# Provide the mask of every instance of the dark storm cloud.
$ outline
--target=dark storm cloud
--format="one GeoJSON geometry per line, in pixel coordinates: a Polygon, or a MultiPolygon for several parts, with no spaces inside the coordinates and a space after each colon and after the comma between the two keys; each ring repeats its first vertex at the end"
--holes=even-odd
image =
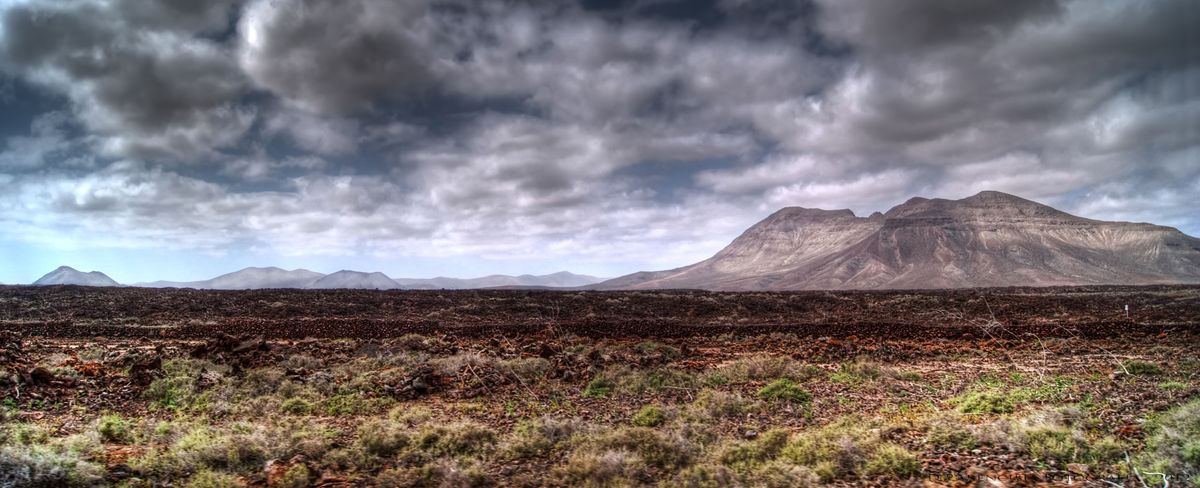
{"type": "Polygon", "coordinates": [[[757,219],[783,205],[884,209],[913,195],[959,197],[989,188],[1012,192],[1098,217],[1156,220],[1200,230],[1200,219],[1179,208],[1200,186],[1200,49],[1200,7],[1189,1],[772,0],[636,1],[563,3],[524,1],[253,0],[245,2],[21,2],[3,9],[0,43],[4,73],[65,97],[70,103],[6,136],[0,158],[0,211],[36,215],[5,231],[45,237],[51,229],[137,229],[120,242],[164,242],[210,249],[251,244],[286,254],[394,253],[427,256],[554,256],[679,264],[704,255],[757,219]],[[659,167],[672,181],[641,177],[659,167]]]}
{"type": "Polygon", "coordinates": [[[212,2],[206,10],[178,9],[167,3],[124,11],[116,7],[132,7],[128,1],[115,6],[84,2],[63,2],[46,5],[19,5],[4,12],[0,58],[4,69],[67,95],[84,124],[102,139],[105,152],[117,155],[187,158],[205,154],[210,149],[234,144],[253,120],[253,110],[236,106],[244,85],[244,78],[224,46],[195,37],[195,31],[218,27],[229,3],[212,2]]]}
{"type": "Polygon", "coordinates": [[[305,109],[322,112],[343,112],[369,109],[377,101],[391,97],[404,97],[429,87],[433,80],[431,70],[434,60],[428,51],[432,28],[429,7],[422,2],[398,2],[386,0],[368,0],[349,2],[310,0],[290,3],[258,2],[247,8],[240,25],[242,40],[241,65],[256,83],[305,109]]]}

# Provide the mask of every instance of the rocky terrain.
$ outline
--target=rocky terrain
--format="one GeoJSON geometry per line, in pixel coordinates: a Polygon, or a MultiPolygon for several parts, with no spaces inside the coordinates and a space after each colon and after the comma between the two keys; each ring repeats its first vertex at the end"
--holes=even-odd
{"type": "Polygon", "coordinates": [[[688,288],[718,290],[886,289],[1113,284],[1200,283],[1200,240],[1168,227],[1142,223],[1106,222],[1076,217],[1044,205],[999,192],[985,192],[959,200],[914,198],[883,213],[860,218],[848,210],[833,211],[787,207],[759,222],[710,259],[674,270],[634,273],[595,285],[601,289],[655,289],[688,288]]]}
{"type": "Polygon", "coordinates": [[[1182,286],[760,293],[539,291],[177,290],[54,286],[0,288],[0,486],[346,487],[351,486],[746,486],[1189,486],[1200,481],[1193,454],[1200,435],[1200,286],[1182,286]]]}

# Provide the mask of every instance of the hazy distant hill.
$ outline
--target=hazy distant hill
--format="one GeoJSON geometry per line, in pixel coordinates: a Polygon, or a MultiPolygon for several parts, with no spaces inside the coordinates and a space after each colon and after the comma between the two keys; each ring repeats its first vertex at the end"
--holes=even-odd
{"type": "Polygon", "coordinates": [[[527,274],[518,276],[502,275],[493,275],[477,278],[464,279],[440,277],[429,279],[422,279],[400,278],[394,280],[404,288],[415,289],[468,289],[502,287],[577,287],[589,285],[601,282],[602,278],[592,276],[575,274],[564,271],[546,275],[531,275],[527,274]]]}
{"type": "Polygon", "coordinates": [[[96,271],[85,273],[74,269],[68,266],[61,266],[43,276],[34,282],[33,285],[72,285],[95,286],[120,286],[120,284],[113,280],[102,272],[96,271]]]}
{"type": "Polygon", "coordinates": [[[325,275],[304,269],[290,270],[285,270],[275,267],[250,267],[241,270],[226,274],[207,280],[188,282],[180,282],[160,281],[139,284],[136,286],[157,287],[171,287],[205,289],[223,289],[227,290],[246,289],[287,288],[306,288],[325,275]]]}
{"type": "Polygon", "coordinates": [[[594,284],[604,280],[598,277],[562,272],[546,275],[523,275],[519,276],[497,275],[467,279],[441,277],[428,279],[404,278],[393,279],[380,272],[369,273],[344,270],[327,275],[302,269],[291,270],[270,267],[266,268],[248,268],[207,280],[187,282],[159,281],[135,284],[144,287],[169,287],[207,289],[253,289],[276,288],[335,289],[339,288],[354,289],[469,289],[499,287],[576,287],[594,284]]]}
{"type": "Polygon", "coordinates": [[[323,289],[395,289],[401,286],[382,273],[378,272],[369,273],[343,270],[322,277],[309,285],[308,288],[323,289]]]}
{"type": "Polygon", "coordinates": [[[605,289],[694,288],[724,290],[942,288],[1033,285],[1200,283],[1200,241],[1173,228],[1143,223],[1109,222],[1080,218],[1034,202],[1001,192],[984,192],[959,200],[914,198],[884,213],[859,218],[850,211],[785,207],[749,229],[713,257],[699,263],[667,271],[641,272],[606,281],[595,287],[605,289]]]}

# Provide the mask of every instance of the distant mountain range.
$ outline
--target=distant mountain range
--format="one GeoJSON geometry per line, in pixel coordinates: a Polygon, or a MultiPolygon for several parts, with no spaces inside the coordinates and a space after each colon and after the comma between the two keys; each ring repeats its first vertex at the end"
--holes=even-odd
{"type": "Polygon", "coordinates": [[[1144,223],[1108,222],[1082,218],[1009,194],[988,191],[960,200],[914,198],[885,212],[859,218],[849,210],[827,210],[792,207],[781,209],[744,232],[729,245],[705,261],[672,270],[634,273],[591,286],[597,289],[651,289],[692,288],[716,290],[893,289],[1114,284],[1200,283],[1200,240],[1172,228],[1144,223]]]}
{"type": "MultiPolygon", "coordinates": [[[[827,210],[792,207],[781,209],[753,226],[711,258],[695,264],[665,271],[641,272],[608,280],[565,272],[539,276],[495,275],[469,279],[439,277],[430,279],[390,278],[386,274],[342,270],[328,275],[302,269],[248,268],[203,281],[138,283],[132,286],[213,289],[307,288],[316,289],[464,289],[510,287],[518,288],[657,289],[682,288],[718,290],[892,289],[1111,284],[1167,284],[1200,283],[1200,240],[1172,228],[1145,223],[1109,222],[1078,217],[1035,202],[1004,193],[988,191],[960,200],[914,198],[885,212],[859,218],[851,210],[827,210]]],[[[38,280],[35,285],[70,284],[93,286],[121,286],[101,272],[82,273],[64,265],[38,280]]]]}
{"type": "MultiPolygon", "coordinates": [[[[286,270],[275,267],[251,267],[206,280],[187,282],[159,281],[132,284],[137,287],[166,288],[165,287],[227,290],[285,288],[312,289],[468,289],[502,287],[531,288],[554,287],[580,287],[600,282],[604,278],[563,272],[539,276],[529,275],[514,276],[497,275],[468,279],[439,277],[430,279],[403,278],[394,280],[379,272],[369,273],[345,270],[326,275],[321,273],[302,269],[286,270]]],[[[67,266],[62,266],[33,283],[39,285],[123,286],[100,272],[83,273],[67,266]]]]}

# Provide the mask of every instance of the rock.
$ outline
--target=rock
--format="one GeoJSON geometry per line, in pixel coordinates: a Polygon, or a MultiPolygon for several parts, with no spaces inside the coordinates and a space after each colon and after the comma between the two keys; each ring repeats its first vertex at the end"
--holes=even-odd
{"type": "Polygon", "coordinates": [[[161,369],[162,361],[161,357],[154,355],[154,356],[134,358],[129,368],[129,376],[132,383],[136,385],[143,386],[150,384],[153,380],[156,372],[161,369]]]}
{"type": "Polygon", "coordinates": [[[1002,488],[1007,486],[1007,484],[1000,480],[986,476],[984,476],[980,481],[977,486],[982,488],[986,487],[991,488],[1002,488]]]}
{"type": "Polygon", "coordinates": [[[45,385],[50,383],[55,379],[55,375],[47,369],[39,366],[30,370],[28,375],[30,380],[30,383],[38,385],[45,385]]]}
{"type": "Polygon", "coordinates": [[[977,478],[981,477],[987,473],[986,469],[980,466],[969,466],[964,472],[965,476],[971,478],[977,478]]]}
{"type": "Polygon", "coordinates": [[[281,481],[286,473],[289,466],[285,463],[277,459],[267,460],[265,464],[263,472],[266,479],[267,486],[279,486],[281,481]]]}
{"type": "Polygon", "coordinates": [[[428,393],[430,389],[428,383],[421,378],[415,378],[411,384],[412,391],[420,395],[423,395],[428,393]]]}
{"type": "Polygon", "coordinates": [[[241,342],[230,351],[237,354],[253,351],[266,350],[267,346],[265,338],[262,336],[257,336],[257,337],[250,339],[241,342]]]}

